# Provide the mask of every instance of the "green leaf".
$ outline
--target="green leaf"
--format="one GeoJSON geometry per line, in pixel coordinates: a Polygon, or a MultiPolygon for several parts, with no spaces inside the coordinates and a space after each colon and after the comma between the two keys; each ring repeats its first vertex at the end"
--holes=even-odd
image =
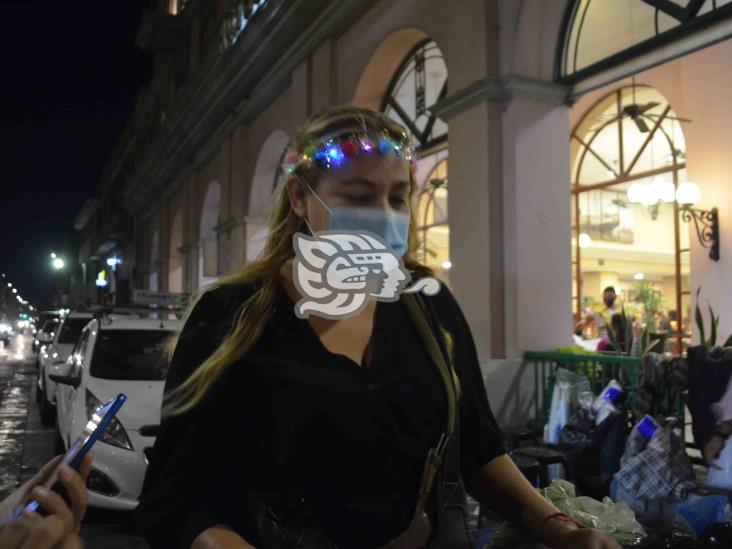
{"type": "Polygon", "coordinates": [[[710,347],[714,347],[716,345],[717,333],[718,317],[715,318],[713,310],[711,304],[708,303],[709,313],[710,311],[711,324],[710,343],[710,347]]]}
{"type": "Polygon", "coordinates": [[[701,286],[699,286],[696,293],[695,316],[696,323],[699,331],[700,335],[701,344],[706,347],[707,345],[706,339],[705,337],[704,322],[700,307],[699,306],[699,297],[701,286]]]}
{"type": "Polygon", "coordinates": [[[643,346],[642,356],[643,356],[647,355],[650,351],[660,340],[658,339],[654,339],[644,347],[643,346]]]}
{"type": "Polygon", "coordinates": [[[628,357],[632,355],[633,341],[633,336],[632,323],[630,318],[626,315],[624,306],[622,310],[623,320],[623,325],[625,329],[625,342],[624,340],[625,348],[625,353],[628,357]]]}
{"type": "Polygon", "coordinates": [[[723,346],[726,347],[732,347],[732,333],[725,342],[723,346]]]}

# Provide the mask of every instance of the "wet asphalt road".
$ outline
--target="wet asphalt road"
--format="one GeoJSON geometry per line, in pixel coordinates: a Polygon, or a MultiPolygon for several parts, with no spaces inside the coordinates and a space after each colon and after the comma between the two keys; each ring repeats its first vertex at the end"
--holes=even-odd
{"type": "MultiPolygon", "coordinates": [[[[31,349],[31,336],[15,335],[6,349],[0,341],[0,500],[33,475],[41,466],[53,457],[53,428],[43,427],[40,422],[38,407],[35,401],[36,379],[35,357],[31,349]]],[[[89,507],[81,531],[85,549],[142,549],[150,546],[135,533],[131,520],[131,513],[108,511],[89,507]]]]}

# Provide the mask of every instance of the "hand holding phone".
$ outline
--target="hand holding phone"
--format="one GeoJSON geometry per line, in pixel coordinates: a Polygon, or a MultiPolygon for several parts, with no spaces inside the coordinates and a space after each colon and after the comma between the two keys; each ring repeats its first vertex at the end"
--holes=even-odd
{"type": "MultiPolygon", "coordinates": [[[[127,398],[124,394],[119,394],[116,398],[104,405],[92,415],[80,436],[70,447],[65,456],[56,458],[47,464],[34,479],[46,477],[44,481],[36,480],[37,486],[30,485],[31,494],[35,499],[26,504],[16,505],[12,512],[5,517],[5,523],[11,522],[19,518],[22,514],[37,511],[40,515],[57,514],[66,519],[68,514],[73,514],[75,527],[77,532],[86,506],[86,494],[84,483],[91,467],[91,459],[85,457],[111,421],[127,398]],[[65,471],[68,476],[59,482],[59,476],[65,471]],[[77,478],[80,473],[82,482],[77,478]]],[[[27,502],[27,489],[20,499],[27,502]]]]}

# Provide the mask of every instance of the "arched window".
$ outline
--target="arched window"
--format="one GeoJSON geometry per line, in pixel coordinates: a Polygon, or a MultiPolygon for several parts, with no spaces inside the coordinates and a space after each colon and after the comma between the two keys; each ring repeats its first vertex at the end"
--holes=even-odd
{"type": "Polygon", "coordinates": [[[388,88],[382,104],[382,111],[407,127],[411,133],[416,147],[421,151],[427,151],[445,146],[447,138],[447,124],[429,112],[429,107],[447,95],[447,69],[441,52],[434,41],[428,39],[421,42],[410,52],[397,70],[388,88]]]}
{"type": "MultiPolygon", "coordinates": [[[[561,31],[555,74],[558,81],[572,83],[617,65],[654,49],[658,51],[659,61],[670,59],[659,47],[677,40],[686,34],[697,31],[732,15],[732,0],[571,0],[568,5],[561,31]]],[[[708,40],[713,40],[713,34],[709,33],[708,40]]]]}
{"type": "Polygon", "coordinates": [[[200,223],[199,236],[199,288],[214,282],[220,273],[219,260],[219,245],[217,228],[219,224],[221,192],[221,184],[217,181],[212,181],[209,185],[204,198],[200,223]]]}
{"type": "Polygon", "coordinates": [[[178,293],[183,291],[183,258],[178,249],[183,245],[183,213],[182,209],[178,209],[175,213],[171,229],[170,242],[168,276],[168,291],[178,293]]]}
{"type": "Polygon", "coordinates": [[[419,184],[415,205],[417,211],[421,242],[419,252],[419,259],[435,270],[442,279],[449,283],[449,232],[447,202],[448,158],[447,124],[430,112],[430,107],[447,95],[447,69],[442,53],[434,41],[426,39],[417,44],[408,54],[393,76],[382,103],[382,110],[388,115],[407,127],[410,132],[417,151],[417,177],[419,184]]]}
{"type": "Polygon", "coordinates": [[[160,231],[156,228],[153,233],[151,241],[150,263],[150,267],[148,283],[148,289],[152,291],[159,291],[159,271],[161,254],[160,253],[160,231]]]}
{"type": "MultiPolygon", "coordinates": [[[[643,290],[656,292],[662,299],[661,308],[674,317],[680,308],[683,319],[689,314],[689,230],[681,230],[679,207],[675,200],[676,187],[686,179],[685,148],[682,123],[664,97],[652,87],[632,86],[619,89],[605,96],[586,113],[571,135],[572,216],[573,230],[573,294],[575,314],[579,317],[583,311],[601,301],[604,288],[613,285],[629,313],[641,319],[646,317],[646,306],[639,301],[643,290]]],[[[677,344],[681,344],[681,331],[677,344]]]]}

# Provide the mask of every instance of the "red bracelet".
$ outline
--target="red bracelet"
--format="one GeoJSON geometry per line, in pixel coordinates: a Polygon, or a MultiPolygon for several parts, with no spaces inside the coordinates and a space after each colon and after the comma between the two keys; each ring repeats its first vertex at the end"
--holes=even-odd
{"type": "Polygon", "coordinates": [[[547,522],[552,519],[557,519],[562,521],[574,525],[577,529],[579,526],[575,521],[565,514],[561,512],[558,512],[545,517],[542,521],[539,528],[539,535],[542,540],[544,540],[543,531],[545,527],[547,522]]]}

